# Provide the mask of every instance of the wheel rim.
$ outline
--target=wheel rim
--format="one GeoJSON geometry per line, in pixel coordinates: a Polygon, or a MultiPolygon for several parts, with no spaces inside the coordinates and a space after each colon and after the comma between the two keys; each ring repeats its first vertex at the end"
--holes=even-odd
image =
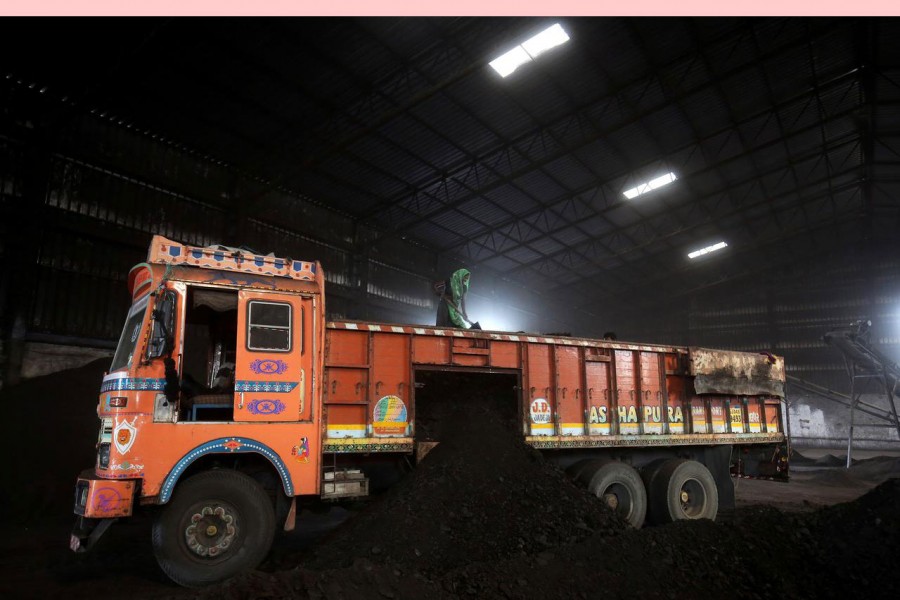
{"type": "Polygon", "coordinates": [[[613,483],[606,488],[599,497],[616,513],[627,520],[631,515],[634,503],[631,493],[626,486],[620,483],[613,483]]]}
{"type": "Polygon", "coordinates": [[[696,479],[688,479],[683,483],[679,492],[679,500],[683,514],[688,518],[698,518],[702,516],[705,510],[707,503],[706,491],[702,484],[696,479]]]}
{"type": "Polygon", "coordinates": [[[184,537],[186,545],[194,555],[204,558],[215,558],[227,553],[234,543],[237,535],[236,516],[236,511],[229,505],[200,503],[191,507],[189,523],[184,530],[184,537]]]}

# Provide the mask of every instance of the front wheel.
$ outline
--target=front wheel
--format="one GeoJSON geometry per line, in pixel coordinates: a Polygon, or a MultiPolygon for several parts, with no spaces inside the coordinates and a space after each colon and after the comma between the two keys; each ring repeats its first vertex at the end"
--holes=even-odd
{"type": "Polygon", "coordinates": [[[274,537],[275,521],[273,506],[264,490],[253,478],[236,471],[214,470],[195,475],[176,488],[173,498],[153,524],[152,539],[154,553],[161,568],[174,582],[187,587],[200,587],[219,582],[256,567],[267,555],[274,537]]]}

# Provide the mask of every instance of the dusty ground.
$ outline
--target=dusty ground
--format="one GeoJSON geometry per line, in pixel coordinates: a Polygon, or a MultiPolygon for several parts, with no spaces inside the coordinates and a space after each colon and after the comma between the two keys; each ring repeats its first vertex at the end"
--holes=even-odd
{"type": "MultiPolygon", "coordinates": [[[[319,598],[338,599],[539,598],[546,600],[599,597],[702,598],[727,596],[737,598],[892,598],[900,595],[900,574],[893,565],[900,547],[900,459],[890,456],[857,461],[850,470],[824,466],[841,460],[822,453],[796,456],[790,483],[736,479],[737,510],[716,522],[683,522],[635,531],[627,528],[556,468],[509,434],[508,415],[470,397],[435,406],[434,421],[451,433],[453,442],[442,443],[412,475],[356,513],[335,509],[326,515],[301,511],[298,532],[280,537],[268,561],[257,572],[199,592],[181,589],[168,582],[155,563],[150,549],[148,516],[113,526],[92,555],[73,555],[67,548],[74,474],[92,459],[96,423],[93,412],[101,364],[41,379],[2,393],[0,399],[13,413],[2,436],[9,461],[4,467],[3,514],[6,534],[0,544],[0,598],[319,598]],[[32,414],[36,403],[63,388],[71,392],[72,402],[59,409],[65,419],[41,419],[32,414]],[[35,449],[57,449],[25,469],[35,449]]],[[[484,397],[503,395],[504,390],[484,390],[484,397]]]]}
{"type": "MultiPolygon", "coordinates": [[[[788,483],[763,480],[734,479],[738,508],[756,505],[764,505],[788,512],[805,512],[840,503],[853,501],[891,477],[900,477],[900,452],[886,450],[881,453],[868,453],[869,458],[855,460],[851,470],[844,469],[845,455],[839,457],[840,449],[828,449],[819,460],[807,463],[795,456],[791,466],[791,477],[788,483]]],[[[822,450],[798,448],[801,457],[812,456],[822,454],[822,450]]]]}

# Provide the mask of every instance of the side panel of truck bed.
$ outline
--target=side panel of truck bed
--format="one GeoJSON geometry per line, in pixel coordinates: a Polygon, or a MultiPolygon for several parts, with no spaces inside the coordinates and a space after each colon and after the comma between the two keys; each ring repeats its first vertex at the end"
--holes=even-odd
{"type": "Polygon", "coordinates": [[[322,446],[325,452],[412,452],[415,433],[415,370],[422,369],[516,373],[520,377],[521,427],[525,441],[538,448],[557,448],[768,443],[781,442],[781,399],[769,391],[780,389],[784,372],[778,356],[562,337],[354,322],[333,322],[327,326],[323,407],[326,435],[322,446]],[[712,393],[698,394],[694,386],[695,377],[710,377],[692,353],[704,358],[714,351],[719,365],[769,365],[773,367],[715,372],[716,388],[712,393]]]}

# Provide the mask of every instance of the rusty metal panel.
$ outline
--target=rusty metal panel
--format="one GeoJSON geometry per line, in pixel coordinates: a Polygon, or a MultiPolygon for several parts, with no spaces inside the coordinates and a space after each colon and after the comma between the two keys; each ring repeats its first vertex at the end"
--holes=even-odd
{"type": "Polygon", "coordinates": [[[750,433],[760,433],[762,430],[762,421],[763,419],[761,406],[762,404],[761,400],[757,398],[748,398],[746,406],[747,408],[747,414],[748,428],[750,433]]]}
{"type": "Polygon", "coordinates": [[[697,394],[765,395],[784,396],[785,371],[783,358],[767,353],[754,353],[696,348],[690,348],[690,374],[694,376],[694,386],[697,394]]]}
{"type": "Polygon", "coordinates": [[[324,390],[324,402],[329,403],[338,403],[349,404],[366,402],[368,382],[368,368],[349,368],[331,367],[326,369],[326,386],[324,390]]]}
{"type": "Polygon", "coordinates": [[[461,338],[453,337],[451,346],[452,358],[453,365],[483,367],[489,365],[489,356],[490,352],[489,345],[490,341],[485,339],[471,338],[461,338]]]}
{"type": "Polygon", "coordinates": [[[709,399],[709,403],[711,416],[712,433],[725,433],[728,431],[726,417],[726,399],[721,397],[717,397],[709,399]]]}
{"type": "Polygon", "coordinates": [[[555,435],[554,415],[555,409],[554,370],[550,344],[526,344],[527,358],[527,368],[525,372],[525,401],[524,412],[528,426],[528,433],[534,436],[555,435]]]}
{"type": "Polygon", "coordinates": [[[328,365],[368,365],[367,343],[368,333],[360,331],[327,329],[326,353],[328,365]]]}
{"type": "Polygon", "coordinates": [[[640,434],[639,412],[640,413],[637,385],[634,352],[627,350],[615,350],[615,374],[617,386],[616,395],[616,406],[618,418],[618,432],[624,434],[640,434]]]}
{"type": "Polygon", "coordinates": [[[711,428],[710,419],[705,401],[699,397],[695,396],[690,399],[691,423],[691,429],[690,433],[695,434],[706,434],[711,433],[711,428]]]}
{"type": "Polygon", "coordinates": [[[324,408],[326,427],[326,437],[330,439],[357,438],[367,438],[369,426],[367,414],[367,404],[326,404],[324,408]]]}
{"type": "Polygon", "coordinates": [[[374,333],[372,341],[372,368],[369,390],[371,423],[375,437],[401,437],[410,435],[412,418],[411,389],[410,337],[404,334],[390,333],[374,333]]]}
{"type": "Polygon", "coordinates": [[[664,430],[665,407],[661,391],[660,354],[653,352],[640,352],[639,358],[640,370],[641,414],[640,416],[644,433],[663,434],[664,430]]]}
{"type": "Polygon", "coordinates": [[[766,432],[780,432],[781,430],[780,402],[774,402],[766,401],[764,404],[764,408],[766,432]]]}
{"type": "Polygon", "coordinates": [[[610,362],[585,362],[588,411],[589,435],[611,435],[611,412],[610,401],[611,395],[610,372],[610,362]]]}
{"type": "Polygon", "coordinates": [[[686,411],[685,400],[684,378],[682,376],[670,375],[666,375],[665,379],[666,383],[667,403],[666,408],[666,421],[668,425],[668,432],[672,434],[684,434],[685,416],[686,411]]]}
{"type": "Polygon", "coordinates": [[[557,418],[560,435],[585,435],[584,405],[582,378],[582,368],[583,362],[580,355],[581,349],[576,347],[556,346],[554,348],[556,359],[557,418]]]}
{"type": "Polygon", "coordinates": [[[728,408],[730,424],[729,431],[732,433],[745,433],[745,429],[744,408],[739,398],[728,398],[728,408]]]}
{"type": "Polygon", "coordinates": [[[515,342],[507,342],[492,340],[490,344],[490,366],[497,368],[519,368],[519,344],[515,342]]]}
{"type": "Polygon", "coordinates": [[[450,351],[451,339],[432,336],[416,335],[412,337],[413,349],[413,362],[417,364],[423,364],[446,365],[450,363],[450,351]]]}

